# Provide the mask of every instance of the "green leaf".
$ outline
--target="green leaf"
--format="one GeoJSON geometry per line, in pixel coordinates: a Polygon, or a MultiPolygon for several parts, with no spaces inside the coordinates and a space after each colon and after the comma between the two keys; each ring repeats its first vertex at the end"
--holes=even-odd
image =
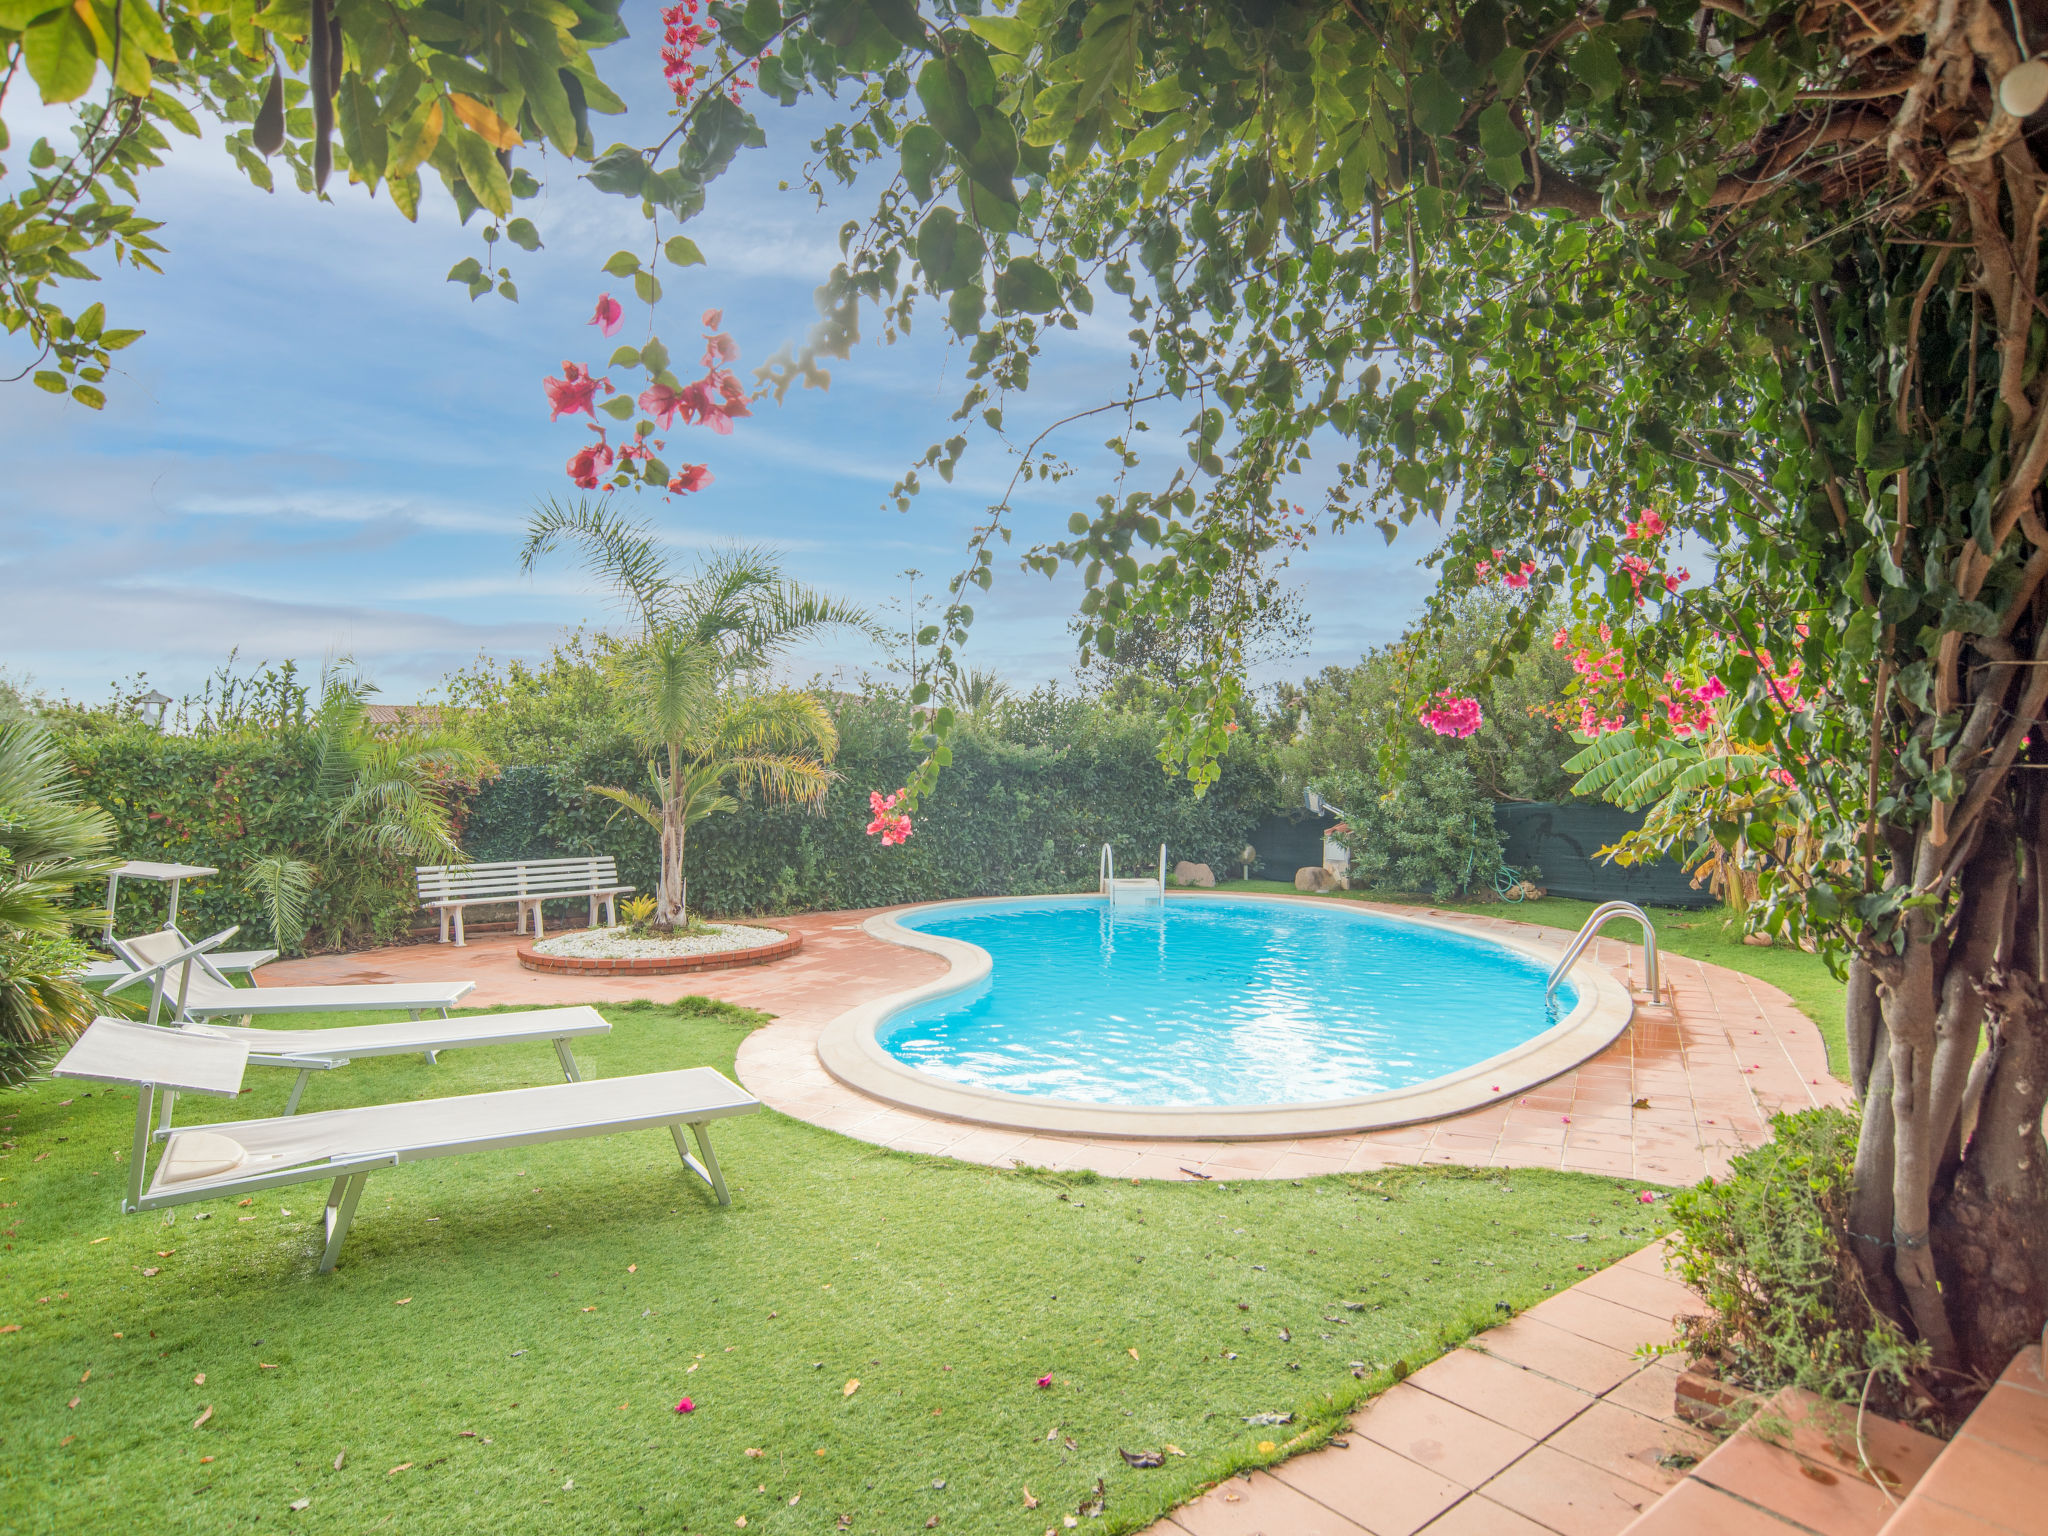
{"type": "Polygon", "coordinates": [[[69,0],[0,0],[0,29],[15,31],[25,30],[36,18],[66,6],[69,0]]]}
{"type": "Polygon", "coordinates": [[[40,388],[53,393],[64,393],[67,387],[63,375],[53,370],[43,370],[34,374],[34,383],[40,388]]]}
{"type": "Polygon", "coordinates": [[[93,37],[75,10],[68,7],[35,22],[24,31],[21,42],[23,60],[46,105],[77,100],[91,88],[99,62],[93,37]]]}
{"type": "Polygon", "coordinates": [[[1411,87],[1412,120],[1420,131],[1433,135],[1445,135],[1455,130],[1463,113],[1463,99],[1439,70],[1429,69],[1416,78],[1411,87]]]}
{"type": "Polygon", "coordinates": [[[540,249],[542,245],[537,229],[530,220],[520,217],[510,221],[506,228],[506,236],[512,243],[529,252],[540,249]]]}
{"type": "Polygon", "coordinates": [[[903,135],[900,144],[902,171],[906,182],[920,204],[929,203],[934,195],[934,174],[943,166],[946,156],[945,140],[931,127],[923,122],[911,126],[903,135]]]}
{"type": "Polygon", "coordinates": [[[917,258],[927,277],[941,293],[956,290],[976,281],[980,273],[985,250],[981,237],[973,228],[962,224],[951,208],[942,206],[932,210],[920,226],[917,237],[917,258]]]}
{"type": "Polygon", "coordinates": [[[104,328],[105,310],[103,303],[96,302],[79,314],[74,323],[77,335],[87,341],[96,341],[104,328]]]}
{"type": "Polygon", "coordinates": [[[89,408],[97,410],[104,407],[106,397],[100,389],[86,384],[80,384],[73,387],[70,392],[73,399],[89,408]]]}
{"type": "Polygon", "coordinates": [[[629,345],[622,345],[617,348],[607,364],[608,367],[621,367],[632,368],[640,366],[642,354],[639,349],[629,345]]]}
{"type": "Polygon", "coordinates": [[[641,264],[637,254],[622,250],[613,254],[603,265],[602,270],[611,275],[623,278],[637,273],[640,269],[641,264]]]}
{"type": "Polygon", "coordinates": [[[634,415],[635,405],[633,395],[622,393],[613,396],[600,403],[599,408],[615,419],[623,421],[634,415]]]}
{"type": "Polygon", "coordinates": [[[108,351],[121,350],[131,345],[146,333],[140,329],[116,329],[103,332],[97,341],[102,349],[108,351]]]}
{"type": "Polygon", "coordinates": [[[978,333],[984,309],[985,299],[982,289],[975,283],[954,290],[948,309],[948,325],[963,339],[978,333]]]}
{"type": "Polygon", "coordinates": [[[651,375],[658,375],[668,369],[671,359],[671,355],[665,344],[657,338],[651,338],[641,347],[639,362],[651,375]]]}
{"type": "Polygon", "coordinates": [[[705,258],[694,242],[685,237],[676,236],[665,242],[664,255],[671,264],[681,267],[705,264],[705,258]]]}
{"type": "Polygon", "coordinates": [[[510,214],[512,201],[508,177],[493,147],[479,134],[465,129],[456,133],[454,147],[463,178],[479,203],[489,211],[502,217],[510,214]]]}
{"type": "Polygon", "coordinates": [[[1612,96],[1625,81],[1617,47],[1604,30],[1588,35],[1574,52],[1570,61],[1571,71],[1588,87],[1595,101],[1603,101],[1612,96]]]}
{"type": "Polygon", "coordinates": [[[650,305],[658,303],[661,297],[662,289],[658,280],[651,272],[641,271],[632,275],[636,294],[642,302],[650,305]]]}
{"type": "Polygon", "coordinates": [[[629,145],[615,144],[592,163],[584,178],[600,191],[625,196],[642,196],[651,169],[639,150],[629,145]]]}
{"type": "Polygon", "coordinates": [[[1037,29],[1028,22],[1014,18],[977,16],[967,18],[967,25],[974,34],[1005,54],[1021,57],[1029,53],[1037,39],[1037,29]]]}
{"type": "Polygon", "coordinates": [[[480,261],[474,257],[467,257],[455,264],[447,274],[446,281],[469,283],[483,275],[480,261]]]}
{"type": "Polygon", "coordinates": [[[1037,314],[1047,313],[1060,307],[1060,288],[1057,278],[1039,262],[1030,258],[1020,258],[1009,263],[999,275],[995,285],[995,296],[999,307],[1037,314]]]}

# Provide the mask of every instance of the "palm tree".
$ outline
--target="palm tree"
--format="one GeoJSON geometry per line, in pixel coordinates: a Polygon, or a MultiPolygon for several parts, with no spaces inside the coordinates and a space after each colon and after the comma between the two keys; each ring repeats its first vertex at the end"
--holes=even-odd
{"type": "Polygon", "coordinates": [[[737,547],[705,558],[687,575],[677,574],[647,527],[616,516],[606,503],[580,500],[570,507],[551,500],[534,512],[520,564],[527,573],[565,537],[577,544],[587,569],[606,583],[633,612],[642,634],[613,661],[636,737],[651,754],[647,764],[653,799],[616,787],[589,787],[650,822],[660,836],[661,870],[653,922],[660,927],[686,927],[684,864],[688,828],[711,815],[738,808],[727,785],[779,802],[820,806],[835,776],[828,767],[837,734],[822,702],[802,690],[751,690],[742,684],[802,641],[828,628],[845,626],[873,632],[865,612],[786,579],[767,551],[737,547]]]}
{"type": "Polygon", "coordinates": [[[941,691],[944,698],[959,714],[981,716],[991,712],[1011,696],[1012,689],[997,673],[990,669],[974,668],[949,676],[942,685],[941,691]]]}
{"type": "Polygon", "coordinates": [[[106,875],[120,861],[108,854],[116,832],[111,818],[101,809],[80,800],[61,753],[43,726],[29,719],[0,722],[0,1086],[13,1086],[33,1076],[47,1056],[94,1017],[100,1000],[76,979],[87,957],[72,931],[102,920],[104,913],[68,907],[74,884],[106,875]]]}
{"type": "MultiPolygon", "coordinates": [[[[414,728],[394,735],[380,734],[369,721],[368,702],[375,689],[344,661],[328,669],[322,678],[320,703],[311,722],[310,740],[321,796],[336,802],[325,829],[325,842],[337,855],[450,863],[464,860],[453,823],[451,800],[456,789],[473,784],[488,766],[480,753],[451,730],[414,728]]],[[[279,948],[295,949],[304,937],[306,911],[313,886],[325,877],[331,885],[344,866],[324,857],[325,871],[308,860],[280,855],[256,859],[244,874],[244,887],[264,901],[279,948]]]]}

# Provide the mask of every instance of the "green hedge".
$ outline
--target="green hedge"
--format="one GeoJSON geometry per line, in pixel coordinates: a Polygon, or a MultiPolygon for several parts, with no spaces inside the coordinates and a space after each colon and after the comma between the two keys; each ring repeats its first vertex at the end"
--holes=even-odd
{"type": "MultiPolygon", "coordinates": [[[[414,903],[412,868],[404,861],[351,854],[345,860],[334,857],[323,836],[334,805],[320,787],[317,766],[304,727],[189,736],[163,733],[139,720],[86,716],[52,722],[87,796],[113,816],[120,832],[115,849],[125,858],[215,866],[221,874],[183,887],[179,927],[195,938],[239,923],[242,943],[273,943],[262,903],[241,888],[241,877],[255,858],[287,854],[315,863],[324,871],[309,904],[309,948],[351,947],[391,937],[408,927],[414,903]]],[[[167,888],[151,882],[125,881],[120,888],[116,932],[143,932],[162,924],[167,888]]]]}
{"type": "MultiPolygon", "coordinates": [[[[1171,858],[1207,862],[1222,872],[1276,800],[1275,782],[1252,751],[1233,755],[1207,796],[1198,800],[1184,781],[1165,777],[1156,756],[1158,722],[1072,699],[1004,711],[1000,730],[968,723],[955,742],[952,763],[921,810],[909,844],[886,850],[865,834],[868,793],[898,788],[917,762],[905,707],[890,699],[838,699],[833,707],[841,735],[837,783],[819,813],[751,804],[693,829],[686,864],[693,910],[730,915],[864,907],[957,896],[1039,893],[1093,888],[1101,844],[1111,841],[1121,870],[1151,869],[1163,840],[1171,858]]],[[[657,879],[657,846],[652,830],[587,793],[588,783],[641,786],[646,769],[623,737],[603,735],[544,765],[513,765],[480,791],[465,825],[464,848],[477,860],[611,853],[624,880],[651,891],[657,879]]]]}

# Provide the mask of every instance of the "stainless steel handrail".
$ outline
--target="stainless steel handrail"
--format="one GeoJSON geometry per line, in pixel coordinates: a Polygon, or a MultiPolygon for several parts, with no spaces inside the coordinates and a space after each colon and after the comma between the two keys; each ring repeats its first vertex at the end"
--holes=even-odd
{"type": "Polygon", "coordinates": [[[1546,1004],[1570,969],[1606,922],[1617,916],[1629,916],[1638,922],[1642,930],[1644,947],[1644,977],[1647,990],[1653,998],[1661,997],[1659,962],[1654,928],[1646,912],[1634,903],[1616,900],[1603,903],[1591,913],[1548,978],[1545,993],[1546,1004]]]}
{"type": "Polygon", "coordinates": [[[1102,847],[1098,868],[1099,885],[1103,894],[1113,894],[1115,882],[1113,848],[1109,842],[1105,842],[1102,847]]]}

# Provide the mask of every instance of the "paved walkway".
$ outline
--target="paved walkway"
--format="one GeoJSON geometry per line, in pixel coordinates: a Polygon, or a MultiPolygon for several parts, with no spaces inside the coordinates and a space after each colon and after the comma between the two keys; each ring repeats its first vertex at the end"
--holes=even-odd
{"type": "Polygon", "coordinates": [[[1633,1355],[1639,1345],[1671,1341],[1675,1316],[1701,1308],[1697,1298],[1664,1273],[1662,1244],[1641,1251],[1433,1362],[1371,1401],[1353,1416],[1351,1432],[1320,1449],[1216,1487],[1152,1526],[1146,1536],[1524,1536],[1606,1536],[1623,1530],[1713,1449],[1713,1440],[1678,1420],[1673,1411],[1678,1364],[1669,1356],[1648,1362],[1633,1355]]]}
{"type": "MultiPolygon", "coordinates": [[[[1848,1089],[1828,1075],[1820,1033],[1780,990],[1731,970],[1666,954],[1667,1006],[1639,1004],[1635,1020],[1611,1046],[1572,1071],[1497,1105],[1426,1124],[1351,1136],[1232,1143],[1084,1139],[992,1129],[900,1109],[846,1087],[823,1070],[814,1045],[825,1023],[849,1007],[943,974],[942,959],[871,938],[859,926],[869,911],[848,911],[774,920],[777,927],[803,932],[806,947],[793,958],[761,967],[669,977],[574,977],[527,972],[517,965],[513,936],[474,939],[466,948],[426,944],[276,963],[258,973],[264,984],[475,977],[470,1005],[539,1005],[707,994],[777,1015],[741,1045],[737,1071],[743,1083],[766,1103],[797,1118],[892,1148],[985,1163],[1095,1169],[1106,1176],[1181,1179],[1195,1176],[1292,1178],[1413,1163],[1562,1168],[1678,1186],[1723,1173],[1733,1155],[1762,1141],[1772,1112],[1848,1101],[1848,1089]]],[[[1497,918],[1431,913],[1481,932],[1513,932],[1563,944],[1569,934],[1497,918]]],[[[1629,982],[1640,954],[1616,941],[1600,941],[1595,957],[1629,982]]]]}

